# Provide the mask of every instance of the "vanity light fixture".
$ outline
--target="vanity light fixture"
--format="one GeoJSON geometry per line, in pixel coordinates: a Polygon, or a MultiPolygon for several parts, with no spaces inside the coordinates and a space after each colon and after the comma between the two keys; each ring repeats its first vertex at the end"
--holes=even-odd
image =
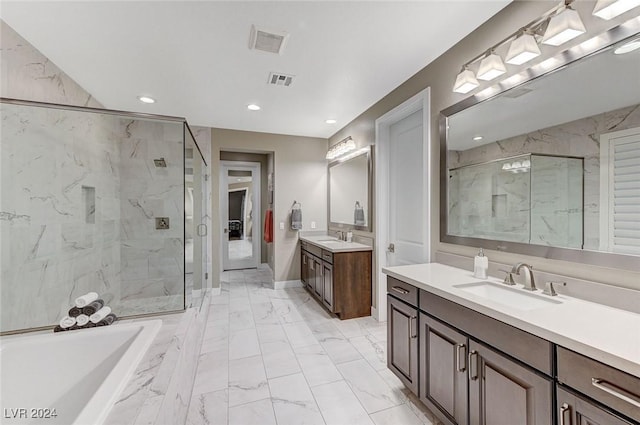
{"type": "Polygon", "coordinates": [[[261,107],[255,104],[249,104],[248,106],[247,104],[247,109],[253,111],[257,111],[261,109],[261,107]]]}
{"type": "Polygon", "coordinates": [[[521,65],[541,55],[541,52],[535,39],[534,35],[525,31],[513,40],[510,45],[506,55],[505,62],[514,65],[521,65]]]}
{"type": "Polygon", "coordinates": [[[354,140],[350,136],[330,147],[326,155],[326,159],[331,160],[346,154],[356,149],[356,145],[354,140]]]}
{"type": "MultiPolygon", "coordinates": [[[[585,33],[586,29],[577,11],[570,6],[576,0],[563,0],[559,4],[536,19],[491,47],[484,53],[475,57],[463,65],[462,70],[457,76],[452,90],[457,93],[466,94],[480,86],[477,80],[490,81],[495,79],[507,72],[505,63],[518,66],[522,65],[541,55],[541,51],[538,43],[555,46],[559,46],[585,33]],[[497,53],[498,49],[508,44],[508,46],[504,62],[501,56],[497,53]],[[474,64],[477,68],[477,74],[472,69],[474,64]]],[[[640,0],[618,0],[622,2],[636,2],[640,4],[640,0]]]]}
{"type": "Polygon", "coordinates": [[[463,68],[456,78],[453,91],[458,93],[465,94],[478,87],[479,84],[473,72],[469,69],[463,68]]]}
{"type": "Polygon", "coordinates": [[[491,51],[487,53],[487,55],[480,63],[479,68],[477,74],[477,78],[486,81],[490,81],[498,77],[506,72],[506,68],[500,56],[491,51]]]}
{"type": "Polygon", "coordinates": [[[618,16],[640,5],[640,0],[598,0],[592,13],[593,15],[606,20],[609,20],[618,16]]]}
{"type": "Polygon", "coordinates": [[[638,49],[640,49],[640,38],[637,38],[618,47],[614,50],[614,54],[619,55],[629,53],[638,49]]]}
{"type": "Polygon", "coordinates": [[[142,96],[138,96],[138,100],[143,103],[150,104],[152,104],[156,102],[157,101],[153,98],[149,96],[141,95],[142,96]]]}
{"type": "Polygon", "coordinates": [[[562,8],[553,16],[550,19],[548,25],[541,42],[544,44],[555,46],[559,46],[577,37],[586,32],[586,29],[577,11],[571,8],[569,3],[562,8]]]}

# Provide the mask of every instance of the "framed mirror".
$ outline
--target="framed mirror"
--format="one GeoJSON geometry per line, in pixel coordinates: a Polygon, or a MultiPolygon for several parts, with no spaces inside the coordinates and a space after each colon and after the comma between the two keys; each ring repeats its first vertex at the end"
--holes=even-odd
{"type": "Polygon", "coordinates": [[[544,71],[544,67],[529,68],[513,86],[497,85],[443,111],[440,123],[441,145],[441,242],[451,243],[636,271],[640,270],[640,49],[621,55],[619,47],[640,38],[640,24],[630,25],[619,26],[591,40],[590,52],[584,48],[567,50],[553,60],[560,65],[551,71],[544,71]]]}
{"type": "Polygon", "coordinates": [[[370,147],[366,147],[347,157],[329,163],[329,185],[328,189],[329,197],[329,222],[332,227],[342,227],[368,231],[371,231],[371,151],[370,147]]]}

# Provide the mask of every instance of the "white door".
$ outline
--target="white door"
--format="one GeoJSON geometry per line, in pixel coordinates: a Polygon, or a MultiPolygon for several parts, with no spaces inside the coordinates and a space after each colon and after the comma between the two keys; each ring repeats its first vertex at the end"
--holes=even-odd
{"type": "Polygon", "coordinates": [[[430,261],[430,204],[429,102],[429,89],[426,89],[393,110],[376,120],[376,170],[378,182],[376,186],[377,235],[376,248],[377,272],[376,305],[373,312],[381,322],[386,320],[386,276],[382,272],[383,267],[412,264],[426,263],[430,261]]]}
{"type": "Polygon", "coordinates": [[[232,270],[258,267],[261,257],[262,222],[260,215],[260,163],[228,161],[221,161],[220,176],[220,206],[222,226],[222,242],[223,270],[232,270]]]}

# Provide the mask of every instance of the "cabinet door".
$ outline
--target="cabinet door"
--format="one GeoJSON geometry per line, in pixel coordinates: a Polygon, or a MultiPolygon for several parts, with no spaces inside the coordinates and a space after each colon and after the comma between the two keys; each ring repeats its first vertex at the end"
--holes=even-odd
{"type": "Polygon", "coordinates": [[[619,418],[582,398],[558,386],[557,391],[557,397],[558,425],[631,425],[631,423],[619,418]]]}
{"type": "Polygon", "coordinates": [[[408,305],[388,295],[388,322],[387,329],[388,335],[387,348],[387,365],[414,394],[418,395],[418,358],[417,317],[418,313],[417,308],[408,305]]]}
{"type": "Polygon", "coordinates": [[[321,300],[323,291],[323,283],[322,274],[323,276],[322,262],[315,258],[313,259],[314,265],[314,286],[313,291],[315,296],[321,300]]]}
{"type": "Polygon", "coordinates": [[[307,255],[305,251],[301,251],[301,280],[304,286],[308,285],[307,284],[308,264],[308,259],[307,255]]]}
{"type": "Polygon", "coordinates": [[[552,412],[552,383],[550,379],[542,377],[531,370],[476,342],[470,340],[469,347],[468,363],[469,387],[469,409],[470,425],[491,425],[498,424],[521,425],[547,425],[553,423],[552,412]]]}
{"type": "Polygon", "coordinates": [[[467,424],[468,401],[467,392],[467,337],[452,328],[420,312],[420,329],[419,333],[420,347],[420,400],[433,410],[442,422],[448,424],[467,424]]]}
{"type": "Polygon", "coordinates": [[[324,262],[322,266],[323,276],[322,275],[323,285],[323,291],[322,300],[324,305],[332,312],[334,312],[334,302],[333,279],[333,272],[332,265],[328,263],[324,262]]]}

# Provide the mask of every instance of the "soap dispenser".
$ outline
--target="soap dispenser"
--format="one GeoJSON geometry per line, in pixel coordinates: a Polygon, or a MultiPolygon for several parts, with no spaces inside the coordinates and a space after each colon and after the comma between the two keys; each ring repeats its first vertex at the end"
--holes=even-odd
{"type": "Polygon", "coordinates": [[[487,279],[488,275],[488,257],[485,256],[482,248],[480,248],[479,253],[475,256],[474,261],[474,277],[480,279],[487,279]]]}

